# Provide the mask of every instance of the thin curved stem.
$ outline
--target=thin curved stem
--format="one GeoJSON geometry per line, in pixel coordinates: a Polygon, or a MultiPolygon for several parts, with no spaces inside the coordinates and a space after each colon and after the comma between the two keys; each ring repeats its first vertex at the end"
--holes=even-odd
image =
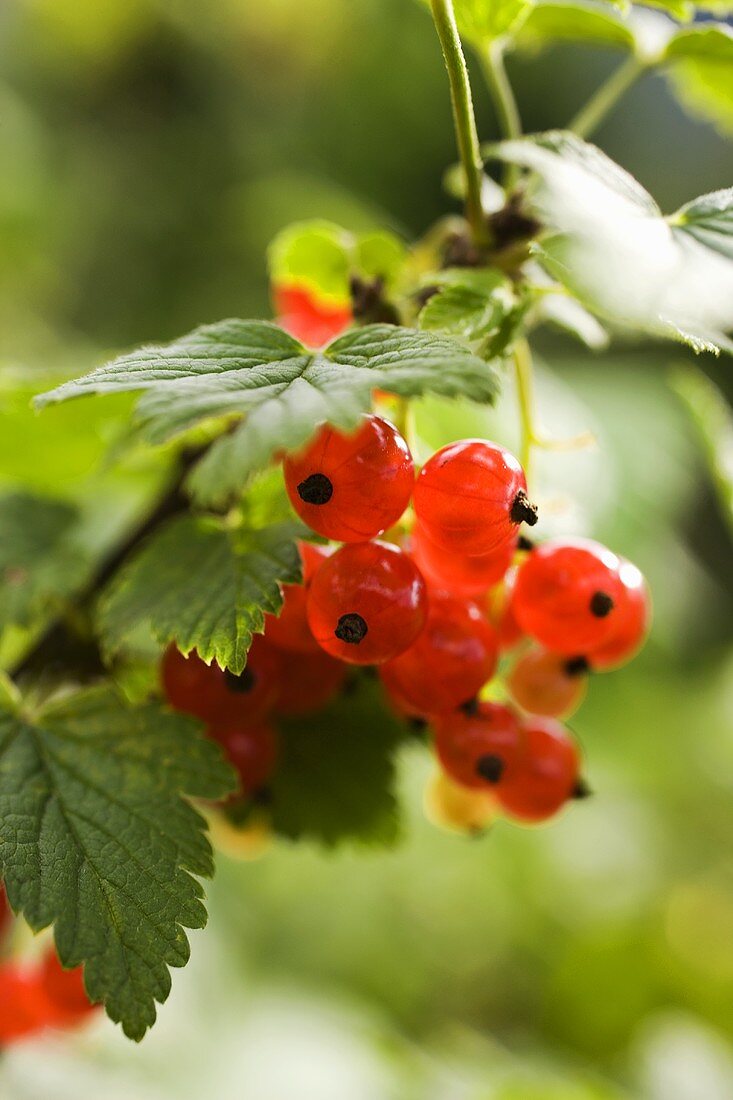
{"type": "MultiPolygon", "coordinates": [[[[504,51],[501,41],[495,39],[482,50],[480,56],[483,73],[494,105],[502,137],[509,140],[522,137],[522,124],[515,96],[507,75],[504,63],[504,51]]],[[[507,163],[503,169],[505,190],[510,191],[515,186],[519,175],[519,166],[507,163]]]]}
{"type": "Polygon", "coordinates": [[[528,483],[530,479],[532,451],[535,438],[534,416],[535,417],[533,368],[530,348],[526,339],[519,339],[514,348],[514,362],[520,422],[521,438],[519,458],[528,483]]]}
{"type": "Polygon", "coordinates": [[[638,57],[630,56],[600,87],[587,103],[569,124],[567,128],[583,138],[590,136],[608,116],[619,101],[646,70],[647,66],[638,57]]]}
{"type": "Polygon", "coordinates": [[[481,199],[482,174],[483,168],[477,132],[469,77],[456,23],[452,0],[430,0],[433,18],[440,42],[449,78],[457,142],[465,179],[465,210],[467,220],[477,243],[486,243],[488,236],[481,199]]]}

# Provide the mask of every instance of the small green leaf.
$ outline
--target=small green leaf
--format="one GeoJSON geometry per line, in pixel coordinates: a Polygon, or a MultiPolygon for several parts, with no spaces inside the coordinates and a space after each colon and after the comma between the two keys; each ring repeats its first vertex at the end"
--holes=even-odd
{"type": "Polygon", "coordinates": [[[726,521],[733,532],[733,414],[724,396],[706,375],[692,367],[675,369],[671,376],[671,385],[689,411],[700,437],[726,521]]]}
{"type": "Polygon", "coordinates": [[[492,41],[507,37],[516,32],[533,7],[533,0],[454,0],[454,7],[457,23],[461,36],[479,50],[492,41]]]}
{"type": "Polygon", "coordinates": [[[633,29],[627,20],[611,7],[578,0],[541,0],[531,10],[516,36],[514,44],[517,49],[534,49],[544,47],[558,41],[565,41],[634,51],[636,42],[633,29]]]}
{"type": "Polygon", "coordinates": [[[155,638],[162,643],[174,641],[184,654],[195,648],[202,659],[239,674],[243,670],[253,634],[264,630],[264,613],[277,613],[282,605],[281,585],[301,580],[301,564],[296,539],[305,530],[297,523],[287,522],[256,529],[247,527],[233,528],[213,518],[186,516],[171,521],[121,570],[101,600],[98,623],[106,652],[112,654],[126,647],[141,625],[146,624],[155,638]]]}
{"type": "Polygon", "coordinates": [[[311,351],[269,322],[229,320],[200,328],[167,346],[145,348],[124,356],[78,380],[66,383],[38,400],[41,405],[89,394],[129,390],[148,390],[136,406],[151,442],[161,442],[209,417],[248,414],[239,428],[214,442],[191,479],[195,495],[205,503],[241,490],[250,475],[267,465],[274,454],[302,447],[319,424],[329,422],[348,430],[371,408],[371,394],[375,387],[407,397],[431,392],[444,396],[463,396],[481,402],[492,402],[498,390],[497,377],[489,365],[449,337],[388,325],[372,325],[347,333],[321,351],[311,351]]]}
{"type": "Polygon", "coordinates": [[[515,334],[517,318],[523,314],[509,281],[498,272],[456,269],[440,273],[433,281],[439,283],[439,290],[428,299],[419,316],[419,326],[426,331],[442,331],[468,342],[482,355],[492,358],[506,353],[515,334]]]}
{"type": "Polygon", "coordinates": [[[693,114],[698,115],[727,132],[733,132],[733,29],[723,24],[701,24],[695,27],[681,30],[672,38],[667,47],[664,60],[673,89],[680,100],[693,114]]]}
{"type": "Polygon", "coordinates": [[[268,251],[268,263],[271,281],[276,285],[288,283],[309,286],[326,297],[345,302],[349,300],[349,252],[351,245],[350,235],[338,225],[325,221],[309,221],[291,225],[282,230],[273,240],[268,251]]]}
{"type": "Polygon", "coordinates": [[[280,758],[273,784],[273,825],[280,834],[292,839],[309,838],[330,847],[345,841],[369,844],[389,845],[395,843],[399,832],[395,791],[395,752],[406,735],[405,727],[386,706],[377,685],[360,681],[352,692],[343,694],[320,713],[282,722],[280,758]]]}
{"type": "Polygon", "coordinates": [[[59,500],[18,492],[0,497],[0,629],[12,624],[27,625],[55,601],[68,597],[84,580],[88,564],[73,538],[79,515],[74,506],[59,500]]]}
{"type": "Polygon", "coordinates": [[[733,261],[733,187],[705,195],[693,200],[681,208],[670,220],[672,225],[681,232],[689,235],[709,249],[719,253],[728,259],[733,261]]]}
{"type": "Polygon", "coordinates": [[[107,1011],[131,1039],[140,1040],[156,1018],[155,1002],[164,1002],[170,990],[169,966],[184,966],[189,957],[189,944],[183,928],[201,928],[207,920],[200,885],[193,876],[211,876],[214,865],[203,819],[183,796],[219,799],[232,789],[234,777],[215,744],[198,735],[194,722],[152,706],[130,709],[109,689],[100,688],[69,696],[33,716],[0,711],[0,872],[14,910],[23,914],[34,932],[53,924],[59,956],[66,967],[85,966],[85,984],[91,1000],[104,1002],[107,1011]]]}
{"type": "MultiPolygon", "coordinates": [[[[713,238],[702,239],[714,229],[702,218],[699,234],[683,223],[699,205],[692,202],[677,218],[665,219],[652,197],[627,173],[596,148],[571,135],[555,132],[504,143],[495,148],[497,155],[533,170],[524,200],[545,229],[535,254],[547,272],[584,305],[603,318],[625,328],[689,343],[697,350],[729,351],[733,346],[727,335],[733,328],[733,266],[721,243],[721,210],[717,210],[713,238]]],[[[700,199],[705,217],[709,217],[714,199],[700,199]]]]}
{"type": "Polygon", "coordinates": [[[323,297],[341,303],[350,302],[350,279],[353,274],[367,278],[381,278],[389,289],[396,281],[404,265],[407,255],[405,245],[395,234],[381,230],[354,234],[335,224],[325,221],[307,221],[293,224],[280,232],[273,241],[268,252],[269,271],[273,284],[295,284],[309,287],[323,297]]]}

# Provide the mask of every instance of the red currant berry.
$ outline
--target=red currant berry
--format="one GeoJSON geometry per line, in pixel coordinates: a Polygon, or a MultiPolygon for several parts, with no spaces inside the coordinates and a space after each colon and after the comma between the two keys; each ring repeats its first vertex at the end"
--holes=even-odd
{"type": "Polygon", "coordinates": [[[98,1008],[89,999],[84,984],[82,967],[64,970],[55,952],[52,948],[47,953],[41,966],[40,981],[46,996],[53,1008],[55,1016],[54,1023],[58,1026],[72,1026],[80,1022],[98,1008]]]}
{"type": "Polygon", "coordinates": [[[568,655],[582,654],[602,644],[609,639],[615,630],[623,595],[623,589],[618,573],[620,563],[615,555],[595,541],[579,540],[555,540],[542,544],[532,551],[518,570],[512,598],[513,613],[522,630],[537,640],[545,648],[568,655]]]}
{"type": "Polygon", "coordinates": [[[507,685],[515,702],[525,710],[535,715],[558,718],[566,718],[576,711],[582,702],[587,689],[587,662],[582,658],[570,658],[538,648],[532,648],[519,657],[507,679],[507,685]]]}
{"type": "Polygon", "coordinates": [[[468,699],[474,697],[494,673],[498,655],[498,642],[493,629],[475,605],[447,594],[430,593],[427,623],[416,641],[400,655],[382,666],[380,671],[384,684],[400,701],[404,700],[419,714],[431,715],[453,710],[468,699]]]}
{"type": "Polygon", "coordinates": [[[174,708],[209,722],[231,718],[243,723],[255,724],[274,708],[280,693],[282,678],[282,657],[279,651],[268,643],[261,635],[255,635],[244,671],[239,675],[221,669],[215,664],[208,666],[193,652],[186,658],[172,645],[165,654],[162,671],[163,685],[167,699],[174,708]]]}
{"type": "Polygon", "coordinates": [[[563,726],[554,720],[532,717],[524,725],[523,750],[518,764],[497,791],[500,802],[507,814],[521,821],[539,823],[555,815],[568,800],[574,797],[579,788],[580,759],[578,749],[563,726]]]}
{"type": "Polygon", "coordinates": [[[265,618],[265,635],[267,640],[279,648],[288,651],[307,654],[320,652],[320,648],[313,637],[308,624],[306,610],[307,594],[310,582],[317,568],[330,552],[327,547],[306,543],[300,543],[299,548],[303,566],[303,583],[283,586],[283,605],[279,615],[268,614],[265,618]]]}
{"type": "Polygon", "coordinates": [[[511,709],[494,703],[482,702],[469,712],[457,711],[441,717],[435,726],[435,747],[441,765],[454,780],[468,787],[479,788],[489,787],[498,791],[514,772],[522,755],[522,734],[519,719],[511,709]]]}
{"type": "Polygon", "coordinates": [[[277,709],[280,715],[300,715],[319,710],[329,702],[343,684],[346,674],[346,667],[344,663],[331,657],[319,647],[314,654],[299,654],[286,665],[283,687],[277,709]]]}
{"type": "Polygon", "coordinates": [[[619,667],[631,660],[643,646],[651,620],[651,601],[647,585],[641,572],[629,561],[622,559],[618,575],[623,588],[616,625],[611,635],[603,644],[589,652],[588,660],[593,670],[606,670],[619,667]]]}
{"type": "Polygon", "coordinates": [[[256,726],[243,725],[232,719],[221,723],[213,724],[209,729],[209,735],[221,745],[239,777],[242,794],[251,795],[256,793],[266,786],[276,767],[278,746],[276,731],[270,726],[264,723],[256,726]]]}
{"type": "Polygon", "coordinates": [[[344,546],[324,561],[312,579],[307,605],[308,619],[313,635],[326,652],[349,663],[360,664],[383,663],[407,649],[423,629],[427,614],[427,598],[425,582],[411,559],[394,545],[382,542],[370,542],[344,546]]]}
{"type": "Polygon", "coordinates": [[[0,1047],[4,1046],[38,1033],[55,1023],[55,1012],[47,998],[38,974],[34,969],[9,962],[0,965],[0,1047]]]}
{"type": "Polygon", "coordinates": [[[419,567],[427,579],[457,595],[472,596],[486,592],[501,580],[511,565],[514,554],[514,543],[510,542],[489,554],[469,556],[447,551],[433,542],[425,530],[419,525],[413,530],[411,552],[419,567]]]}
{"type": "Polygon", "coordinates": [[[327,426],[323,427],[304,450],[285,459],[284,470],[287,492],[297,513],[313,530],[330,539],[346,542],[361,542],[380,534],[398,520],[409,503],[414,483],[414,466],[407,443],[388,421],[375,416],[366,416],[356,433],[347,435],[327,426]]]}
{"type": "Polygon", "coordinates": [[[537,521],[537,510],[528,500],[525,476],[517,459],[508,451],[496,444],[481,439],[467,439],[445,446],[433,455],[421,470],[414,491],[415,512],[428,537],[444,549],[470,555],[486,555],[516,541],[519,526],[523,521],[532,525],[537,521]]]}
{"type": "Polygon", "coordinates": [[[278,284],[273,289],[274,305],[280,326],[297,339],[312,347],[319,347],[331,341],[348,328],[352,321],[352,314],[349,306],[340,304],[331,304],[321,299],[307,286],[295,284],[278,284]]]}

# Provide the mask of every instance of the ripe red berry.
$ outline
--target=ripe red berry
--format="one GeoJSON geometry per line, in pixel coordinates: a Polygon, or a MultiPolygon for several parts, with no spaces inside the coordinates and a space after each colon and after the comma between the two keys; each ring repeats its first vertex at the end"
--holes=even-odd
{"type": "Polygon", "coordinates": [[[536,547],[519,568],[512,596],[512,611],[522,630],[548,649],[571,656],[585,653],[605,643],[614,633],[623,597],[623,587],[619,578],[619,560],[612,552],[595,541],[579,540],[553,540],[536,547]]]}
{"type": "Polygon", "coordinates": [[[263,789],[273,774],[276,765],[278,744],[276,731],[269,725],[264,723],[255,726],[243,725],[232,719],[212,725],[209,730],[209,735],[221,745],[239,777],[242,794],[252,795],[263,789]]]}
{"type": "Polygon", "coordinates": [[[408,555],[393,545],[381,541],[345,545],[324,561],[312,580],[307,604],[308,620],[314,636],[326,652],[347,662],[357,664],[383,663],[407,649],[423,629],[427,613],[426,587],[422,576],[408,555]]]}
{"type": "Polygon", "coordinates": [[[294,655],[286,665],[282,691],[277,708],[279,714],[288,716],[300,715],[319,710],[329,702],[343,684],[346,674],[346,666],[317,647],[316,653],[294,655]]]}
{"type": "Polygon", "coordinates": [[[507,685],[514,701],[525,710],[535,715],[558,718],[566,718],[576,711],[582,702],[587,689],[587,677],[588,665],[584,658],[571,658],[538,648],[532,648],[519,657],[507,678],[507,685]]]}
{"type": "Polygon", "coordinates": [[[631,660],[644,644],[651,620],[651,601],[647,585],[641,572],[629,561],[621,559],[619,577],[623,590],[620,602],[616,624],[609,638],[599,646],[590,651],[587,655],[588,662],[594,670],[606,670],[619,667],[631,660]]]}
{"type": "Polygon", "coordinates": [[[521,821],[539,823],[555,815],[564,804],[578,793],[580,759],[577,747],[562,725],[550,719],[533,717],[523,727],[523,749],[518,764],[497,791],[500,802],[507,814],[521,821]]]}
{"type": "Polygon", "coordinates": [[[331,341],[350,326],[352,319],[351,307],[340,303],[330,303],[320,298],[307,286],[296,284],[278,284],[273,289],[273,294],[275,309],[280,326],[297,339],[312,347],[319,347],[331,341]]]}
{"type": "Polygon", "coordinates": [[[494,630],[474,604],[447,594],[430,593],[427,623],[416,641],[400,655],[384,664],[380,670],[384,683],[400,702],[404,701],[419,715],[433,715],[452,710],[476,695],[494,673],[498,656],[498,643],[494,630]]]}
{"type": "Polygon", "coordinates": [[[311,579],[319,565],[330,552],[327,547],[301,542],[299,548],[303,566],[303,583],[283,586],[283,605],[279,616],[268,614],[265,618],[265,633],[266,639],[280,649],[300,653],[319,653],[320,649],[311,632],[307,620],[306,608],[307,594],[311,579]]]}
{"type": "Polygon", "coordinates": [[[0,1047],[7,1045],[38,1033],[53,1025],[55,1014],[52,1007],[45,994],[36,969],[10,962],[0,963],[0,1047]]]}
{"type": "Polygon", "coordinates": [[[208,722],[235,719],[241,723],[255,724],[275,707],[280,691],[282,676],[282,658],[279,651],[268,643],[261,635],[255,635],[244,671],[239,675],[221,669],[215,664],[208,666],[193,652],[186,658],[172,645],[163,658],[162,677],[165,695],[173,708],[195,716],[208,722]]]}
{"type": "Polygon", "coordinates": [[[522,754],[522,733],[518,717],[509,707],[483,701],[471,712],[458,711],[442,716],[435,725],[435,746],[441,765],[454,780],[468,787],[479,788],[488,787],[499,792],[515,771],[522,754]]]}
{"type": "Polygon", "coordinates": [[[54,949],[50,949],[46,954],[42,963],[40,973],[40,980],[46,996],[53,1007],[55,1016],[54,1023],[58,1026],[72,1026],[80,1022],[98,1008],[89,999],[84,984],[82,967],[71,969],[64,969],[54,949]]]}
{"type": "Polygon", "coordinates": [[[411,552],[419,567],[427,579],[457,595],[472,596],[486,592],[500,581],[511,566],[514,555],[514,542],[509,542],[488,554],[470,556],[448,551],[434,543],[422,526],[417,525],[412,534],[411,552]]]}
{"type": "Polygon", "coordinates": [[[328,426],[321,428],[309,445],[302,451],[286,457],[283,468],[288,495],[297,513],[313,530],[330,539],[345,542],[361,542],[378,535],[398,520],[408,505],[414,484],[414,465],[408,446],[398,431],[386,420],[372,415],[365,417],[355,434],[347,435],[328,426]]]}
{"type": "Polygon", "coordinates": [[[481,439],[468,439],[449,444],[434,454],[420,471],[414,491],[415,512],[428,537],[436,544],[444,549],[470,555],[489,554],[516,541],[519,526],[523,521],[532,525],[537,521],[537,509],[529,502],[525,477],[519,462],[511,453],[498,445],[481,439]]]}

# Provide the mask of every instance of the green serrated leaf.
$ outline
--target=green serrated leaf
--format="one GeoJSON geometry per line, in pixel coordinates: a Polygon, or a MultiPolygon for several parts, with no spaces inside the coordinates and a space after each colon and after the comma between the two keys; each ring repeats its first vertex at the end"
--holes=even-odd
{"type": "Polygon", "coordinates": [[[66,967],[84,966],[86,988],[92,1001],[104,1003],[109,1016],[137,1041],[156,1020],[155,1002],[164,1002],[170,990],[169,967],[186,965],[190,949],[183,928],[200,928],[207,922],[200,884],[193,876],[211,876],[214,865],[203,819],[183,796],[220,799],[234,787],[234,777],[216,745],[198,734],[195,723],[154,706],[131,709],[110,689],[100,688],[69,696],[32,717],[0,711],[0,870],[11,904],[37,932],[53,923],[58,954],[66,967]]]}
{"type": "Polygon", "coordinates": [[[629,329],[691,343],[698,350],[728,351],[733,345],[726,334],[733,329],[733,265],[716,242],[715,248],[662,214],[650,195],[627,173],[596,148],[571,135],[555,132],[504,143],[495,148],[498,155],[533,170],[525,200],[545,229],[535,253],[545,269],[584,305],[602,318],[629,329]]]}
{"type": "Polygon", "coordinates": [[[728,259],[733,261],[733,188],[727,188],[700,197],[683,206],[670,220],[672,225],[681,232],[689,235],[709,249],[719,253],[728,259]]]}
{"type": "Polygon", "coordinates": [[[465,271],[457,269],[443,272],[435,279],[440,289],[430,297],[419,315],[419,326],[428,331],[442,331],[468,342],[481,354],[490,359],[507,353],[515,334],[518,320],[523,311],[508,280],[496,271],[465,271]]]}
{"type": "Polygon", "coordinates": [[[633,28],[624,17],[608,5],[582,0],[540,0],[528,14],[514,40],[517,49],[538,49],[559,41],[565,41],[634,51],[636,42],[633,28]]]}
{"type": "Polygon", "coordinates": [[[686,406],[698,431],[726,521],[733,532],[733,414],[723,394],[706,375],[692,367],[675,369],[671,376],[671,385],[686,406]]]}
{"type": "Polygon", "coordinates": [[[699,115],[728,132],[733,131],[733,29],[724,24],[702,24],[696,27],[680,30],[669,42],[663,59],[673,88],[680,101],[695,115],[699,115]]]}
{"type": "Polygon", "coordinates": [[[307,351],[300,343],[269,322],[232,320],[205,326],[166,346],[146,348],[122,357],[76,381],[67,383],[39,399],[41,405],[88,394],[147,389],[138,404],[138,414],[152,442],[159,442],[207,418],[229,414],[248,414],[241,426],[212,445],[192,477],[191,484],[197,499],[207,502],[241,490],[248,476],[267,465],[274,454],[303,446],[318,425],[327,421],[347,430],[355,427],[363,413],[369,411],[374,387],[408,397],[430,392],[445,396],[464,396],[480,402],[492,402],[498,390],[497,376],[483,360],[449,337],[388,325],[373,325],[349,332],[321,351],[307,351]]]}
{"type": "Polygon", "coordinates": [[[516,32],[533,7],[534,0],[454,0],[454,7],[457,25],[462,38],[478,49],[482,49],[495,40],[505,38],[516,32]]]}
{"type": "Polygon", "coordinates": [[[264,631],[264,614],[278,612],[282,605],[281,585],[301,581],[301,563],[296,540],[305,531],[299,523],[285,522],[258,529],[248,527],[234,528],[213,518],[186,516],[171,521],[121,570],[100,602],[98,624],[105,650],[111,654],[125,648],[142,624],[146,624],[155,638],[163,644],[174,641],[184,654],[195,648],[202,659],[239,674],[244,669],[253,634],[264,631]]]}
{"type": "Polygon", "coordinates": [[[16,491],[0,497],[0,629],[9,625],[28,625],[36,615],[43,612],[54,601],[67,597],[83,582],[88,565],[73,538],[75,527],[79,518],[77,510],[72,504],[16,491]]]}
{"type": "Polygon", "coordinates": [[[395,791],[395,752],[405,737],[405,728],[386,707],[378,686],[361,680],[352,693],[344,694],[319,713],[282,722],[280,758],[273,784],[273,825],[280,834],[292,839],[309,838],[330,847],[345,841],[369,844],[389,845],[395,843],[399,833],[395,791]]]}

